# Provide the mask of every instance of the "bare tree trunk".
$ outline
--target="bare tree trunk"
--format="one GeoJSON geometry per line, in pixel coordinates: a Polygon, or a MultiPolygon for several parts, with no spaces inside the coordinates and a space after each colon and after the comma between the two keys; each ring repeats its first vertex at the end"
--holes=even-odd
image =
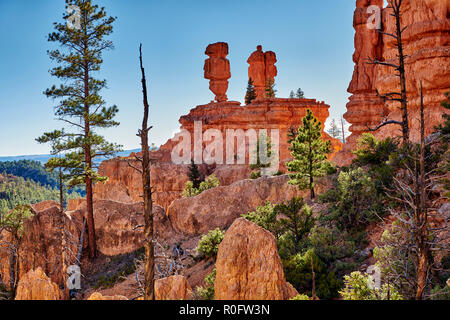
{"type": "Polygon", "coordinates": [[[144,213],[145,227],[144,231],[145,237],[145,253],[146,257],[145,264],[145,273],[144,296],[145,300],[155,300],[154,285],[154,246],[153,239],[154,235],[153,216],[153,207],[151,183],[151,167],[149,153],[148,133],[151,127],[148,127],[149,109],[145,72],[142,60],[142,43],[140,46],[140,66],[142,74],[142,88],[143,96],[144,112],[142,128],[137,135],[141,137],[142,153],[142,177],[144,196],[144,213]]]}
{"type": "MultiPolygon", "coordinates": [[[[89,247],[89,256],[92,260],[96,257],[97,253],[96,246],[95,223],[94,219],[93,198],[93,182],[92,178],[88,172],[85,177],[86,192],[87,210],[88,241],[89,247]]],[[[85,99],[84,110],[85,113],[84,118],[84,137],[86,141],[89,141],[90,133],[90,119],[89,121],[90,108],[89,104],[86,102],[89,97],[89,75],[88,62],[85,62],[84,73],[84,95],[85,99]]],[[[85,164],[89,171],[92,170],[92,164],[91,145],[87,143],[84,148],[85,164]]],[[[87,44],[85,46],[87,49],[87,44]]]]}

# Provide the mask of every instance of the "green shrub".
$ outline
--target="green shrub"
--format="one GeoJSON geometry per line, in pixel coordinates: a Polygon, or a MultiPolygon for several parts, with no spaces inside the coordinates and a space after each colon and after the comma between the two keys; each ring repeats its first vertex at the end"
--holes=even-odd
{"type": "Polygon", "coordinates": [[[344,276],[344,282],[345,286],[344,289],[339,292],[345,300],[403,300],[402,296],[396,289],[393,285],[383,284],[380,289],[370,288],[369,285],[369,279],[367,274],[363,274],[360,272],[352,272],[350,275],[344,276]]]}
{"type": "Polygon", "coordinates": [[[211,258],[216,256],[218,251],[218,248],[224,237],[225,233],[218,228],[217,229],[209,231],[208,234],[202,236],[201,240],[199,242],[196,251],[203,257],[207,258],[211,258]]]}
{"type": "Polygon", "coordinates": [[[214,298],[215,293],[214,289],[214,285],[216,277],[216,269],[214,269],[211,273],[206,276],[205,279],[206,286],[202,287],[202,286],[196,288],[196,292],[199,299],[204,300],[213,300],[214,298]]]}
{"type": "Polygon", "coordinates": [[[193,197],[198,195],[207,190],[220,186],[220,182],[218,178],[214,175],[210,175],[205,181],[201,182],[199,187],[198,189],[194,187],[194,183],[191,181],[186,182],[184,191],[182,192],[183,197],[193,197]]]}
{"type": "Polygon", "coordinates": [[[251,174],[250,178],[253,180],[255,180],[261,177],[261,172],[259,171],[252,171],[251,174]]]}

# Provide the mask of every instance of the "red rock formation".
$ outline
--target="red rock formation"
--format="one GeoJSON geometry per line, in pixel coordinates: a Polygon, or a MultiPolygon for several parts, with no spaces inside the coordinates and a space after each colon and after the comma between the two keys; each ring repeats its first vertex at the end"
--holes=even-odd
{"type": "MultiPolygon", "coordinates": [[[[419,137],[419,80],[423,80],[424,94],[426,135],[431,134],[437,124],[442,123],[442,115],[445,110],[440,106],[440,102],[445,99],[443,93],[450,88],[450,45],[449,1],[441,0],[404,0],[402,6],[402,26],[408,27],[402,35],[404,50],[407,56],[406,67],[408,106],[411,139],[417,141],[419,137]]],[[[367,63],[369,57],[392,63],[398,64],[397,51],[394,39],[386,35],[382,37],[375,31],[367,28],[366,23],[368,18],[367,7],[371,5],[382,6],[383,0],[358,0],[354,18],[355,36],[355,53],[353,57],[355,64],[355,71],[348,90],[352,95],[347,106],[347,113],[343,116],[351,125],[350,129],[352,133],[344,150],[335,160],[342,163],[348,162],[351,157],[349,151],[355,148],[357,140],[363,132],[367,132],[367,125],[372,126],[379,123],[383,117],[394,120],[401,120],[400,110],[396,102],[385,103],[376,93],[399,92],[399,81],[394,69],[386,66],[375,66],[367,63]]],[[[389,33],[394,33],[394,18],[390,15],[391,9],[385,8],[382,12],[383,30],[389,33]]],[[[382,128],[374,134],[379,138],[400,135],[399,125],[391,125],[382,128]]]]}
{"type": "Polygon", "coordinates": [[[204,70],[205,74],[204,75],[205,78],[210,80],[210,89],[215,95],[215,100],[219,102],[227,101],[227,97],[226,93],[228,89],[228,80],[231,76],[230,69],[230,65],[229,60],[225,58],[229,54],[228,44],[223,42],[219,42],[214,44],[210,44],[207,48],[205,54],[210,57],[205,61],[204,70]]]}
{"type": "Polygon", "coordinates": [[[53,206],[35,213],[32,218],[24,222],[24,233],[21,241],[19,257],[20,265],[20,278],[29,271],[40,267],[49,276],[51,280],[59,285],[63,284],[66,278],[63,274],[62,263],[63,244],[66,253],[65,261],[66,267],[74,264],[76,260],[75,253],[77,252],[80,232],[74,222],[65,214],[63,215],[64,227],[66,235],[64,245],[61,236],[61,215],[59,206],[53,206]]]}
{"type": "Polygon", "coordinates": [[[241,218],[236,220],[227,232],[222,242],[219,246],[218,254],[216,263],[215,300],[287,300],[298,295],[297,291],[288,283],[286,282],[280,258],[277,251],[277,246],[274,236],[268,231],[245,219],[241,218]]]}
{"type": "Polygon", "coordinates": [[[63,300],[63,294],[56,283],[52,282],[50,278],[49,278],[40,267],[35,270],[32,270],[25,274],[20,280],[18,284],[15,300],[63,300]]]}
{"type": "MultiPolygon", "coordinates": [[[[281,176],[261,178],[256,180],[244,180],[238,181],[229,186],[216,188],[208,190],[193,198],[185,198],[174,201],[168,210],[168,216],[173,226],[176,230],[188,235],[198,235],[203,234],[218,227],[224,229],[230,226],[240,216],[256,209],[256,207],[266,204],[269,201],[273,203],[279,203],[290,200],[291,198],[299,196],[305,196],[309,193],[305,191],[299,191],[297,187],[288,184],[289,177],[286,175],[281,176]]],[[[316,185],[318,193],[322,191],[327,187],[319,180],[316,185]]]]}
{"type": "Polygon", "coordinates": [[[262,50],[262,46],[258,45],[256,51],[251,54],[247,62],[250,65],[248,71],[249,79],[252,79],[257,99],[261,99],[265,98],[265,88],[269,79],[272,80],[277,76],[277,69],[275,65],[277,61],[275,52],[269,51],[265,53],[262,50]]]}
{"type": "Polygon", "coordinates": [[[155,282],[155,300],[192,300],[192,290],[185,276],[177,275],[166,278],[160,279],[155,282]]]}
{"type": "MultiPolygon", "coordinates": [[[[74,222],[66,215],[61,216],[60,209],[56,202],[48,201],[33,206],[34,216],[23,223],[23,235],[20,242],[19,253],[19,279],[31,270],[41,268],[49,276],[51,280],[59,285],[63,284],[65,280],[62,269],[63,255],[63,245],[61,235],[62,221],[64,221],[64,227],[66,232],[64,248],[66,253],[65,258],[65,266],[73,265],[76,257],[72,253],[77,252],[79,237],[79,231],[74,222]],[[35,212],[36,209],[43,210],[35,212]]],[[[9,284],[9,258],[8,251],[4,250],[9,242],[10,238],[9,234],[4,231],[1,235],[0,239],[5,241],[0,249],[0,276],[5,284],[9,284]]]]}
{"type": "Polygon", "coordinates": [[[119,300],[125,301],[129,299],[124,296],[120,295],[110,296],[105,296],[100,293],[96,292],[97,293],[93,293],[88,299],[88,300],[97,301],[121,301],[119,300]]]}

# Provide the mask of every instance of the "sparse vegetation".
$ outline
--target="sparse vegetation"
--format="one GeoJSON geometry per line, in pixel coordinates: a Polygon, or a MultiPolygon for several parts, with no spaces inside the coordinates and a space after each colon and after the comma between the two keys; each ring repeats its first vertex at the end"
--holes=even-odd
{"type": "Polygon", "coordinates": [[[211,175],[204,181],[200,183],[199,188],[195,188],[193,183],[192,181],[188,181],[185,186],[185,188],[183,192],[183,197],[194,197],[198,195],[207,190],[220,186],[220,182],[216,176],[215,175],[211,175]]]}
{"type": "Polygon", "coordinates": [[[205,279],[206,286],[200,286],[196,288],[196,293],[200,300],[213,300],[214,298],[215,293],[214,288],[214,284],[216,276],[216,269],[214,269],[211,273],[206,276],[205,279]]]}
{"type": "Polygon", "coordinates": [[[218,248],[224,237],[225,233],[218,228],[214,230],[210,230],[207,234],[202,236],[201,240],[200,240],[196,249],[200,256],[206,258],[213,258],[217,256],[218,248]]]}

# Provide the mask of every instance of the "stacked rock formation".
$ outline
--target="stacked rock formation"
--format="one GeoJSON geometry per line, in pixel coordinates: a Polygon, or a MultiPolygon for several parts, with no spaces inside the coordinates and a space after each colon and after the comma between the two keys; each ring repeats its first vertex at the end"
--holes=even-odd
{"type": "Polygon", "coordinates": [[[260,44],[256,51],[252,53],[247,62],[250,65],[248,71],[249,78],[253,81],[254,86],[256,95],[256,99],[261,99],[265,98],[265,89],[269,81],[273,81],[277,75],[277,67],[274,65],[277,61],[275,52],[269,51],[264,53],[260,44]]]}
{"type": "Polygon", "coordinates": [[[214,44],[210,44],[207,48],[205,54],[210,57],[205,61],[204,70],[204,74],[205,78],[210,80],[210,90],[215,94],[215,98],[217,102],[227,101],[227,97],[226,93],[228,88],[228,80],[231,76],[230,69],[230,64],[226,57],[229,53],[228,44],[223,42],[219,42],[214,44]]]}
{"type": "MultiPolygon", "coordinates": [[[[425,112],[425,131],[426,135],[432,134],[435,126],[442,122],[442,115],[445,111],[439,104],[445,99],[444,94],[450,87],[450,79],[448,75],[450,71],[450,2],[445,0],[404,0],[401,9],[402,13],[401,26],[407,27],[401,37],[406,56],[406,72],[409,120],[411,139],[416,142],[419,138],[419,118],[420,98],[419,93],[420,79],[423,83],[425,112]]],[[[363,132],[367,132],[368,128],[380,123],[381,119],[401,120],[401,116],[398,103],[383,101],[377,93],[381,95],[391,92],[400,92],[399,78],[395,75],[396,71],[392,67],[369,64],[368,58],[398,64],[397,49],[394,38],[387,35],[381,36],[377,30],[368,28],[367,24],[369,17],[374,13],[368,12],[368,6],[375,5],[382,8],[383,0],[357,0],[354,18],[355,36],[355,52],[353,58],[355,65],[353,77],[348,90],[352,95],[347,106],[347,113],[343,116],[351,125],[350,130],[352,134],[344,147],[345,155],[341,153],[336,159],[339,162],[348,162],[350,156],[349,151],[355,148],[357,140],[363,132]]],[[[392,8],[385,8],[381,10],[383,31],[390,33],[395,33],[395,19],[392,15],[392,8]]],[[[374,134],[379,138],[384,138],[390,136],[399,136],[399,125],[390,125],[382,128],[374,134]]]]}

